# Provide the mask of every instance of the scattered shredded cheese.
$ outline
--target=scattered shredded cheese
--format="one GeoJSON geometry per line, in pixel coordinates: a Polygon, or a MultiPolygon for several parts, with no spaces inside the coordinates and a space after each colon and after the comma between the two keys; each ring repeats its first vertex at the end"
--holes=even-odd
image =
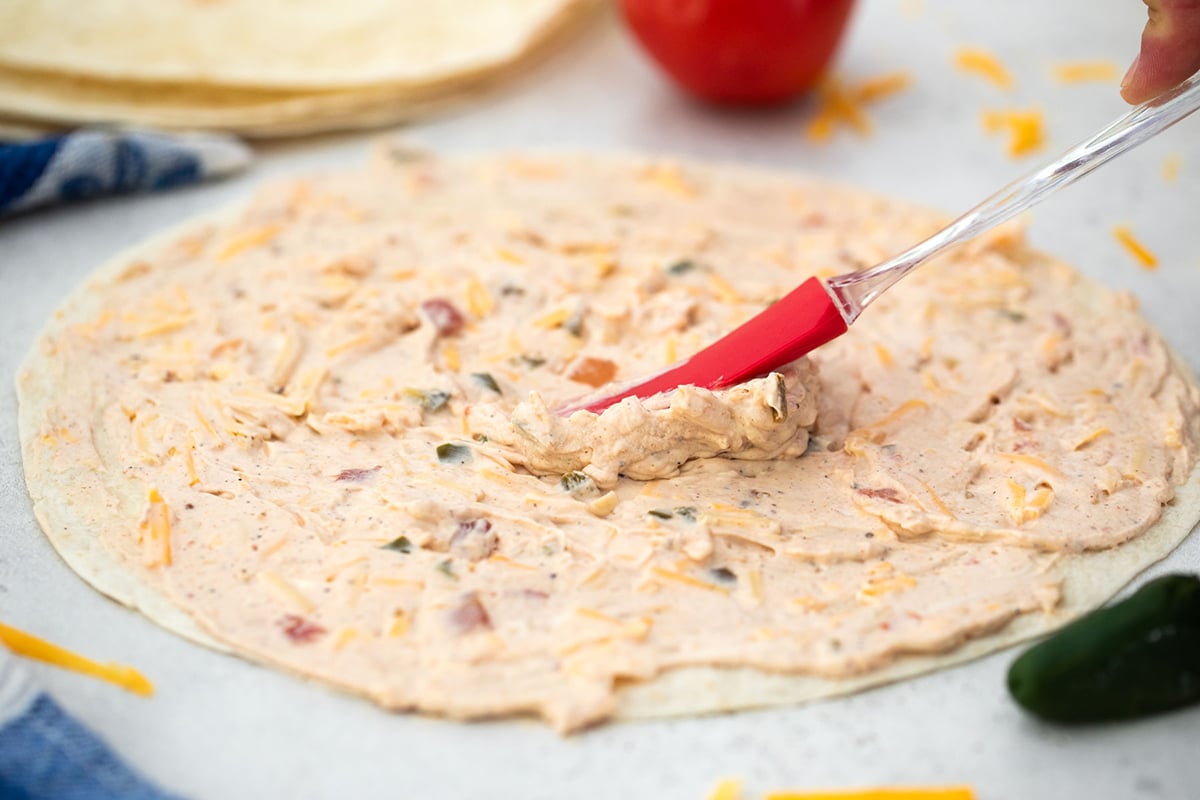
{"type": "Polygon", "coordinates": [[[172,557],[170,537],[171,531],[168,506],[155,487],[148,492],[148,505],[141,526],[142,541],[145,565],[149,567],[170,566],[172,562],[172,557]]]}
{"type": "Polygon", "coordinates": [[[955,53],[954,63],[957,68],[962,71],[979,75],[1002,89],[1011,90],[1014,83],[1010,73],[997,57],[987,51],[976,48],[962,48],[955,53]]]}
{"type": "Polygon", "coordinates": [[[765,800],[975,800],[975,792],[968,786],[954,786],[952,787],[941,787],[919,788],[915,787],[825,791],[819,792],[773,792],[766,795],[765,800]]]}
{"type": "Polygon", "coordinates": [[[649,181],[656,184],[670,192],[682,197],[692,197],[697,195],[697,188],[685,178],[679,166],[669,163],[655,164],[643,173],[643,177],[649,181]]]}
{"type": "Polygon", "coordinates": [[[722,779],[708,796],[708,800],[741,800],[741,781],[734,779],[722,779]]]}
{"type": "Polygon", "coordinates": [[[1116,239],[1139,263],[1143,267],[1149,270],[1158,269],[1158,257],[1135,238],[1129,226],[1121,225],[1113,228],[1113,234],[1116,239]]]}
{"type": "Polygon", "coordinates": [[[442,359],[445,366],[448,370],[456,372],[461,368],[461,360],[459,352],[456,346],[450,342],[445,342],[442,348],[442,359]]]}
{"type": "Polygon", "coordinates": [[[280,233],[283,227],[277,224],[272,224],[248,231],[232,238],[217,254],[217,261],[226,261],[244,251],[267,244],[280,233]]]}
{"type": "Polygon", "coordinates": [[[839,126],[844,125],[865,136],[871,132],[871,124],[863,108],[864,104],[875,102],[907,89],[911,84],[911,78],[906,72],[884,74],[867,79],[853,86],[846,86],[839,78],[831,77],[822,82],[817,91],[818,106],[816,113],[808,125],[806,136],[811,142],[820,143],[828,141],[839,126]]]}
{"type": "Polygon", "coordinates": [[[141,696],[152,696],[154,689],[152,683],[133,667],[110,663],[102,664],[7,625],[0,623],[0,641],[14,653],[41,661],[48,664],[104,680],[141,696]]]}
{"type": "Polygon", "coordinates": [[[742,302],[743,299],[739,292],[726,280],[717,274],[713,273],[709,277],[713,291],[718,300],[727,304],[734,304],[742,302]]]}
{"type": "Polygon", "coordinates": [[[1004,460],[1033,467],[1055,477],[1062,477],[1061,471],[1052,466],[1043,460],[1033,456],[1015,453],[998,453],[999,457],[1004,460]]]}
{"type": "Polygon", "coordinates": [[[283,599],[293,602],[307,613],[311,613],[316,609],[316,605],[296,587],[280,575],[268,570],[264,570],[258,573],[258,578],[272,589],[283,599]]]}
{"type": "Polygon", "coordinates": [[[1088,61],[1064,62],[1054,65],[1052,73],[1056,80],[1062,83],[1069,84],[1098,81],[1103,82],[1117,80],[1119,73],[1117,65],[1110,61],[1088,61]]]}
{"type": "Polygon", "coordinates": [[[651,568],[651,571],[655,576],[687,585],[716,592],[723,594],[729,594],[729,590],[725,588],[706,582],[683,573],[656,566],[651,568]]]}
{"type": "Polygon", "coordinates": [[[1182,163],[1181,157],[1176,153],[1167,156],[1164,160],[1162,167],[1162,176],[1164,181],[1168,183],[1174,183],[1178,179],[1179,173],[1182,163]]]}
{"type": "Polygon", "coordinates": [[[498,247],[496,251],[497,256],[503,260],[514,264],[523,265],[527,262],[518,255],[506,248],[498,247]]]}
{"type": "Polygon", "coordinates": [[[467,288],[467,299],[468,309],[475,317],[480,318],[487,316],[494,310],[495,304],[493,299],[488,290],[478,278],[473,277],[469,282],[467,288]]]}
{"type": "Polygon", "coordinates": [[[1023,110],[985,111],[982,118],[983,129],[987,132],[992,133],[1008,131],[1008,153],[1010,157],[1018,158],[1039,150],[1045,143],[1046,139],[1043,112],[1037,108],[1023,110]]]}

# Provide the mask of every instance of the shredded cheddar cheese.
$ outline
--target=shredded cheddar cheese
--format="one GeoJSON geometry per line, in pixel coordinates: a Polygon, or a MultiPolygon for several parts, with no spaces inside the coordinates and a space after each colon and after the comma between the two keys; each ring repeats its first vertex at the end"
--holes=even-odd
{"type": "Polygon", "coordinates": [[[1065,62],[1054,65],[1052,72],[1055,79],[1064,84],[1072,84],[1086,82],[1104,82],[1117,80],[1119,73],[1117,65],[1110,61],[1087,61],[1065,62]]]}
{"type": "Polygon", "coordinates": [[[156,489],[152,488],[148,494],[148,504],[141,528],[144,561],[147,567],[170,566],[172,561],[171,543],[170,539],[171,529],[168,506],[156,489]]]}
{"type": "Polygon", "coordinates": [[[905,90],[911,85],[911,78],[906,72],[884,74],[867,79],[853,86],[848,86],[836,77],[829,77],[817,88],[818,108],[807,129],[806,136],[811,142],[820,143],[828,141],[839,126],[844,125],[864,136],[872,131],[871,123],[864,110],[863,105],[878,101],[905,90]]]}
{"type": "Polygon", "coordinates": [[[110,663],[102,664],[0,622],[0,641],[14,653],[65,669],[104,680],[140,696],[151,696],[154,692],[153,684],[137,670],[128,666],[110,663]]]}
{"type": "Polygon", "coordinates": [[[226,261],[244,251],[265,245],[274,239],[282,230],[282,226],[277,224],[271,224],[245,232],[233,238],[218,252],[217,257],[218,261],[226,261]]]}
{"type": "Polygon", "coordinates": [[[1125,225],[1113,227],[1113,234],[1116,239],[1138,262],[1144,268],[1150,270],[1157,269],[1159,261],[1156,255],[1142,244],[1133,234],[1129,226],[1125,225]]]}
{"type": "Polygon", "coordinates": [[[978,48],[962,48],[957,51],[954,58],[954,64],[961,71],[974,74],[984,78],[1000,88],[1006,90],[1012,90],[1014,83],[1008,70],[995,55],[989,52],[978,48]]]}
{"type": "Polygon", "coordinates": [[[488,290],[478,278],[473,277],[468,284],[467,291],[467,302],[469,311],[477,318],[485,317],[493,311],[495,306],[494,300],[488,290]]]}
{"type": "Polygon", "coordinates": [[[714,273],[709,276],[710,283],[715,295],[721,302],[729,304],[734,304],[742,302],[743,298],[733,286],[726,280],[719,275],[714,273]]]}
{"type": "Polygon", "coordinates": [[[661,567],[656,566],[651,568],[651,571],[655,576],[690,586],[723,594],[729,594],[729,590],[723,587],[703,581],[683,573],[661,567]]]}
{"type": "Polygon", "coordinates": [[[975,800],[976,795],[971,787],[963,786],[950,786],[952,787],[920,788],[913,787],[823,791],[819,792],[773,792],[766,795],[765,800],[975,800]]]}
{"type": "Polygon", "coordinates": [[[741,781],[734,779],[724,779],[720,781],[709,795],[707,800],[741,800],[741,781]]]}
{"type": "Polygon", "coordinates": [[[451,342],[444,342],[442,349],[442,359],[445,366],[448,370],[456,372],[461,368],[461,358],[457,347],[451,342]]]}
{"type": "Polygon", "coordinates": [[[647,180],[658,185],[669,192],[682,197],[694,197],[697,193],[696,187],[685,178],[681,169],[677,165],[668,163],[661,163],[648,168],[643,174],[647,180]]]}
{"type": "Polygon", "coordinates": [[[1177,181],[1182,163],[1181,157],[1176,153],[1167,156],[1164,160],[1162,167],[1162,176],[1164,181],[1168,183],[1173,183],[1177,181]]]}
{"type": "Polygon", "coordinates": [[[1008,132],[1008,156],[1018,158],[1039,150],[1045,143],[1044,114],[1038,109],[1023,110],[985,111],[982,118],[982,124],[985,131],[991,133],[1008,132]]]}
{"type": "Polygon", "coordinates": [[[525,265],[526,261],[518,255],[506,248],[502,247],[498,247],[496,250],[496,255],[501,259],[510,263],[521,265],[525,265]]]}

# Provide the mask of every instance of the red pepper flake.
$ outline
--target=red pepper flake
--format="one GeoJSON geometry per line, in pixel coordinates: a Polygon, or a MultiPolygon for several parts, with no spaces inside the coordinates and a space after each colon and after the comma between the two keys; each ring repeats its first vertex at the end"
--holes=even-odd
{"type": "Polygon", "coordinates": [[[464,324],[464,317],[450,301],[442,298],[433,298],[422,303],[421,308],[434,325],[440,336],[453,336],[460,332],[464,324]]]}
{"type": "Polygon", "coordinates": [[[344,470],[339,473],[335,479],[337,481],[352,481],[359,482],[364,480],[380,470],[382,466],[378,465],[371,468],[353,468],[344,470]]]}
{"type": "Polygon", "coordinates": [[[532,599],[545,600],[549,598],[549,593],[540,590],[525,588],[522,592],[524,596],[532,599]]]}
{"type": "Polygon", "coordinates": [[[326,630],[321,626],[298,615],[292,614],[287,614],[276,623],[282,628],[285,635],[294,642],[300,644],[310,643],[320,636],[325,634],[326,630]]]}
{"type": "Polygon", "coordinates": [[[865,488],[857,488],[856,492],[867,497],[885,500],[895,503],[901,503],[903,502],[896,490],[892,488],[873,489],[865,488]]]}
{"type": "Polygon", "coordinates": [[[450,620],[461,633],[469,633],[481,629],[490,631],[493,627],[488,612],[480,601],[476,593],[472,592],[465,595],[458,606],[451,612],[450,620]]]}

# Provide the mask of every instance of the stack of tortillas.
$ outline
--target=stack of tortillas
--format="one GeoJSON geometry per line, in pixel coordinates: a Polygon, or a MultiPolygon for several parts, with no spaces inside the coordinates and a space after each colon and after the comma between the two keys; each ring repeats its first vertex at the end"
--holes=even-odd
{"type": "Polygon", "coordinates": [[[0,126],[31,129],[93,124],[129,124],[173,128],[223,129],[249,136],[275,136],[379,125],[411,118],[520,67],[595,6],[596,0],[91,0],[82,6],[74,0],[6,0],[0,4],[0,126]]]}

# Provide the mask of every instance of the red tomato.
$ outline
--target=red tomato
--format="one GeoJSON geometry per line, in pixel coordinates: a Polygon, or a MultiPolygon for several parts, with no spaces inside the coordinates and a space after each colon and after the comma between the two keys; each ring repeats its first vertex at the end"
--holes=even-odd
{"type": "Polygon", "coordinates": [[[713,101],[738,104],[765,104],[783,101],[813,86],[834,54],[848,20],[854,0],[620,0],[625,19],[644,47],[681,86],[697,95],[713,101]]]}

